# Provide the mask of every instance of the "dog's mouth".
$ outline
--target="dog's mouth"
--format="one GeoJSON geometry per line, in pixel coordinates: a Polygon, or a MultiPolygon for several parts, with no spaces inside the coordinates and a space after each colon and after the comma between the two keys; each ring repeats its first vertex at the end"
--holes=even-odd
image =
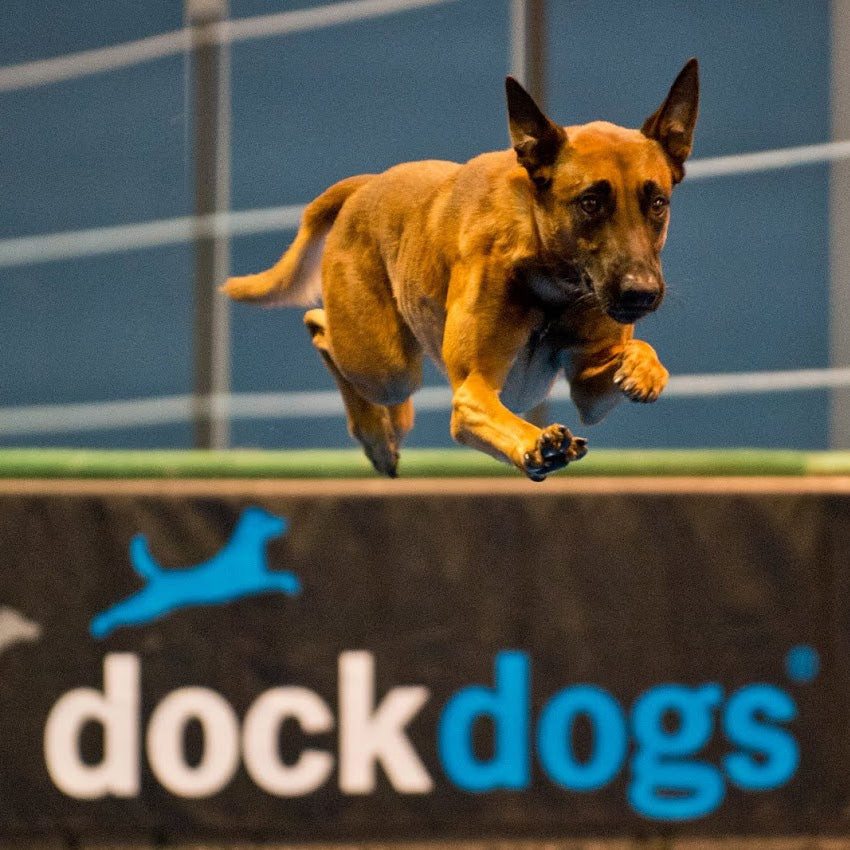
{"type": "Polygon", "coordinates": [[[631,314],[612,311],[608,311],[607,315],[616,322],[623,325],[631,325],[636,323],[645,314],[631,314]]]}
{"type": "Polygon", "coordinates": [[[633,324],[653,311],[657,305],[643,309],[624,307],[614,305],[609,307],[605,310],[606,314],[617,323],[627,325],[633,324]]]}
{"type": "Polygon", "coordinates": [[[593,277],[586,269],[580,266],[572,266],[572,275],[570,279],[573,295],[578,297],[580,301],[593,303],[602,308],[602,301],[600,293],[594,283],[593,277]]]}
{"type": "Polygon", "coordinates": [[[557,279],[563,289],[574,294],[586,291],[593,291],[592,282],[590,277],[586,271],[578,265],[570,264],[563,264],[558,266],[554,270],[554,278],[557,279]]]}

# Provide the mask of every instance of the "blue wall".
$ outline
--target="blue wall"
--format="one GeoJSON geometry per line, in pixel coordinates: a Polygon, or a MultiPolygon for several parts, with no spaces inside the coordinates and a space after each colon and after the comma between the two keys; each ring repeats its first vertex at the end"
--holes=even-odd
{"type": "MultiPolygon", "coordinates": [[[[239,43],[233,49],[233,208],[242,209],[304,202],[344,176],[427,156],[460,160],[507,144],[502,87],[509,52],[507,0],[460,0],[455,4],[316,31],[239,43]]],[[[703,95],[695,158],[823,141],[829,138],[829,3],[721,1],[712,4],[669,0],[551,0],[549,112],[563,124],[601,118],[636,127],[658,105],[679,68],[691,54],[701,60],[703,95]]],[[[787,171],[687,182],[677,191],[665,266],[671,294],[660,312],[639,327],[673,373],[824,367],[828,361],[828,167],[808,166],[787,171]]],[[[185,56],[59,84],[0,95],[0,238],[185,215],[191,208],[191,137],[185,56]]],[[[191,383],[191,250],[181,247],[0,270],[0,406],[89,401],[189,392],[191,383]]],[[[826,446],[827,393],[815,392],[705,400],[663,399],[653,407],[622,405],[605,423],[584,432],[596,446],[826,446]]],[[[150,2],[130,6],[99,0],[78,4],[8,0],[0,8],[0,65],[116,43],[178,28],[183,21],[179,2],[150,2]]],[[[313,353],[296,310],[263,311],[238,305],[233,312],[233,382],[235,392],[331,388],[332,382],[313,353]]],[[[235,444],[270,446],[348,446],[341,419],[235,422],[235,444]]],[[[6,441],[12,444],[189,445],[190,430],[184,426],[6,441]]],[[[292,232],[234,239],[232,268],[239,273],[264,268],[280,255],[292,232]]],[[[449,445],[447,412],[420,414],[410,445],[449,445]]],[[[321,4],[272,0],[230,0],[233,18],[321,4]]],[[[570,426],[577,419],[567,403],[556,403],[554,414],[570,426]]],[[[441,382],[432,369],[427,383],[441,382]]]]}

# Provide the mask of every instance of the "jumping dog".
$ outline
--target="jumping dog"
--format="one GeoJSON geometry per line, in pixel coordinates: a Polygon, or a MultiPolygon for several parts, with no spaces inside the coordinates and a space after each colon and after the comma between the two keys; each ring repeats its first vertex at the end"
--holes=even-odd
{"type": "Polygon", "coordinates": [[[260,274],[231,278],[222,289],[233,299],[268,305],[309,305],[321,294],[324,308],[307,311],[304,319],[315,346],[338,386],[346,406],[349,428],[379,473],[395,476],[401,442],[414,424],[412,394],[421,386],[423,354],[428,355],[448,377],[453,391],[451,431],[453,439],[511,463],[536,482],[586,453],[586,442],[558,423],[540,429],[512,411],[528,411],[547,397],[558,375],[565,374],[582,423],[597,423],[624,397],[640,402],[656,401],[669,375],[650,345],[634,338],[634,322],[659,307],[666,290],[659,257],[667,236],[671,191],[683,178],[698,112],[698,63],[692,58],[680,72],[662,105],[636,131],[600,121],[564,128],[552,122],[514,78],[505,80],[511,149],[479,155],[465,164],[427,160],[399,165],[380,174],[355,176],[336,183],[307,206],[294,242],[274,267],[260,274]]]}

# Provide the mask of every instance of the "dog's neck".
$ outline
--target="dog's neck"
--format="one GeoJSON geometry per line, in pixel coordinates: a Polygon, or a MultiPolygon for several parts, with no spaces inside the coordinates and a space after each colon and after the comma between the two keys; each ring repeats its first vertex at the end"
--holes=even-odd
{"type": "Polygon", "coordinates": [[[516,285],[520,290],[524,298],[547,313],[561,313],[565,308],[575,306],[577,302],[591,301],[592,291],[581,272],[576,266],[563,262],[556,264],[543,264],[536,262],[516,269],[516,285]]]}

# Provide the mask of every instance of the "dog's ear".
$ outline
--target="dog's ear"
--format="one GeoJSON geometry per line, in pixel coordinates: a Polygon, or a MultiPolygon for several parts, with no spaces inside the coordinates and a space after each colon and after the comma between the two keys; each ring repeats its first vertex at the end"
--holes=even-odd
{"type": "Polygon", "coordinates": [[[684,178],[684,163],[692,149],[694,128],[697,120],[699,95],[699,70],[696,58],[692,58],[685,65],[674,82],[662,106],[645,121],[641,129],[644,135],[659,142],[664,150],[672,166],[674,182],[679,183],[684,178]]]}
{"type": "Polygon", "coordinates": [[[533,99],[513,76],[507,76],[506,81],[507,105],[511,140],[519,162],[527,171],[532,181],[539,187],[545,187],[551,182],[553,166],[561,150],[567,143],[566,131],[554,123],[542,112],[533,99]]]}

